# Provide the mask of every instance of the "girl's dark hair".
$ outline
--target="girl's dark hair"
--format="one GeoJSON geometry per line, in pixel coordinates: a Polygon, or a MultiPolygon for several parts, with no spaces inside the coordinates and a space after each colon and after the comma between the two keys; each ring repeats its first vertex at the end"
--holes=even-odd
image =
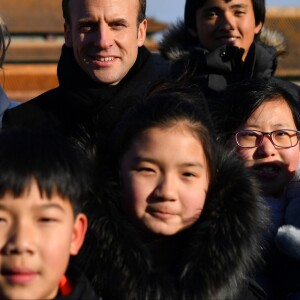
{"type": "Polygon", "coordinates": [[[33,180],[36,181],[41,195],[46,195],[49,199],[55,193],[70,200],[75,215],[81,210],[82,202],[88,191],[88,186],[87,169],[83,159],[73,146],[57,133],[40,130],[12,129],[0,132],[0,199],[7,192],[11,193],[16,197],[22,195],[30,186],[33,180]]]}
{"type": "Polygon", "coordinates": [[[215,142],[215,135],[204,96],[197,90],[191,87],[187,87],[178,83],[165,82],[161,82],[154,86],[146,98],[131,109],[118,125],[113,138],[114,143],[115,156],[117,159],[117,169],[123,156],[130,147],[133,141],[139,134],[147,129],[155,127],[162,128],[168,128],[174,126],[177,122],[183,121],[199,140],[202,144],[209,168],[210,179],[213,180],[216,167],[215,142]]]}
{"type": "Polygon", "coordinates": [[[291,110],[297,130],[300,130],[300,117],[299,104],[293,96],[289,92],[283,82],[273,78],[264,80],[256,79],[235,84],[229,87],[222,100],[222,107],[216,119],[218,130],[221,136],[225,139],[227,139],[229,134],[233,132],[246,122],[256,109],[263,103],[281,98],[287,103],[291,110]]]}
{"type": "MultiPolygon", "coordinates": [[[[184,16],[184,20],[186,27],[193,29],[196,29],[196,13],[198,9],[199,8],[203,6],[207,0],[186,0],[184,16]]],[[[265,4],[265,0],[250,0],[252,1],[253,9],[255,17],[255,22],[257,26],[260,22],[264,25],[265,19],[266,9],[265,4]]]]}

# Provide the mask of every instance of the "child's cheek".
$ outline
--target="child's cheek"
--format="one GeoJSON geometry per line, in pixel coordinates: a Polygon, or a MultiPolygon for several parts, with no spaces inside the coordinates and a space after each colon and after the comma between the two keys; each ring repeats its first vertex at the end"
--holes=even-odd
{"type": "Polygon", "coordinates": [[[246,161],[250,160],[254,160],[250,157],[252,157],[251,152],[253,152],[253,150],[251,149],[245,149],[237,148],[237,151],[236,149],[239,158],[246,161]]]}
{"type": "Polygon", "coordinates": [[[139,218],[143,213],[147,204],[147,196],[148,198],[147,192],[143,186],[143,185],[137,182],[132,181],[124,190],[123,199],[123,204],[122,202],[123,209],[127,215],[131,216],[135,218],[137,217],[139,218]]]}
{"type": "MultiPolygon", "coordinates": [[[[300,156],[298,151],[294,151],[297,149],[295,148],[290,148],[290,153],[287,153],[286,158],[287,156],[287,160],[290,159],[289,163],[288,164],[288,171],[293,172],[293,173],[297,171],[299,167],[299,156],[300,156]]],[[[287,150],[289,150],[288,148],[287,150]]]]}

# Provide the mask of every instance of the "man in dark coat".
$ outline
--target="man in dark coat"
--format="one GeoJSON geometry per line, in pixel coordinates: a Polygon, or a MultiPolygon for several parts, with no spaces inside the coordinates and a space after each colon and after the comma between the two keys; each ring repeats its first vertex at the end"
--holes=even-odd
{"type": "Polygon", "coordinates": [[[70,135],[77,131],[78,127],[97,118],[97,125],[104,134],[109,134],[121,115],[142,96],[147,89],[158,77],[151,53],[143,46],[146,36],[147,22],[145,18],[146,0],[118,0],[114,1],[102,0],[63,0],[62,4],[65,23],[65,42],[58,65],[58,74],[59,86],[35,98],[16,109],[12,109],[5,114],[2,127],[55,127],[70,135]]]}
{"type": "MultiPolygon", "coordinates": [[[[165,34],[160,44],[161,54],[173,63],[172,72],[175,77],[186,76],[203,89],[210,100],[222,99],[222,94],[230,84],[254,78],[267,79],[274,76],[277,66],[277,58],[285,52],[285,42],[283,37],[280,33],[266,29],[264,25],[266,9],[264,0],[219,0],[215,1],[209,0],[186,0],[185,8],[184,21],[176,24],[165,34]]],[[[287,88],[295,97],[299,98],[299,87],[289,82],[277,79],[279,83],[287,88]]]]}

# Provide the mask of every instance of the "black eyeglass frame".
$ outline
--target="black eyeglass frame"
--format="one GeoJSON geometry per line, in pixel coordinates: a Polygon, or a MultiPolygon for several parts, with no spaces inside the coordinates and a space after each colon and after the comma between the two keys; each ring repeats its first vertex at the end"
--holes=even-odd
{"type": "Polygon", "coordinates": [[[274,147],[280,149],[285,149],[292,148],[298,145],[299,143],[300,135],[300,131],[291,129],[278,129],[270,132],[266,132],[258,130],[241,130],[233,132],[232,134],[235,135],[235,141],[238,146],[238,147],[246,149],[256,148],[260,147],[263,142],[265,136],[268,135],[270,138],[270,140],[274,147]],[[275,132],[283,132],[281,131],[286,132],[286,131],[290,132],[292,131],[292,132],[296,133],[297,137],[297,142],[295,145],[289,146],[279,146],[274,143],[272,135],[275,132]],[[254,146],[243,146],[239,144],[238,139],[237,137],[239,133],[243,133],[241,132],[258,132],[262,135],[258,145],[254,146]]]}

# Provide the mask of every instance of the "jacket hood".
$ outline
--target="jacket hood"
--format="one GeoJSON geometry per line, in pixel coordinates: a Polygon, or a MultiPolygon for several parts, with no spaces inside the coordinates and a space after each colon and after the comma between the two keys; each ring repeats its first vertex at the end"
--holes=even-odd
{"type": "MultiPolygon", "coordinates": [[[[159,45],[160,51],[164,58],[172,61],[176,61],[184,58],[188,53],[189,48],[195,46],[195,42],[189,33],[185,26],[183,21],[179,21],[175,24],[171,25],[164,35],[159,45]]],[[[270,47],[276,49],[276,54],[275,58],[285,54],[286,50],[286,43],[284,37],[280,32],[268,29],[264,26],[262,29],[258,42],[267,48],[270,47]]]]}
{"type": "Polygon", "coordinates": [[[197,299],[234,299],[247,274],[252,271],[259,259],[263,246],[261,238],[266,226],[267,218],[267,211],[259,195],[259,189],[255,181],[239,161],[231,155],[222,153],[218,170],[218,175],[208,194],[203,212],[198,220],[188,231],[187,237],[184,241],[184,250],[175,268],[176,272],[170,273],[157,269],[154,265],[152,255],[142,242],[139,233],[122,213],[118,205],[119,194],[117,186],[112,182],[99,188],[97,194],[97,200],[87,203],[86,210],[89,216],[90,228],[80,260],[97,293],[105,299],[184,299],[188,300],[197,299]]]}

